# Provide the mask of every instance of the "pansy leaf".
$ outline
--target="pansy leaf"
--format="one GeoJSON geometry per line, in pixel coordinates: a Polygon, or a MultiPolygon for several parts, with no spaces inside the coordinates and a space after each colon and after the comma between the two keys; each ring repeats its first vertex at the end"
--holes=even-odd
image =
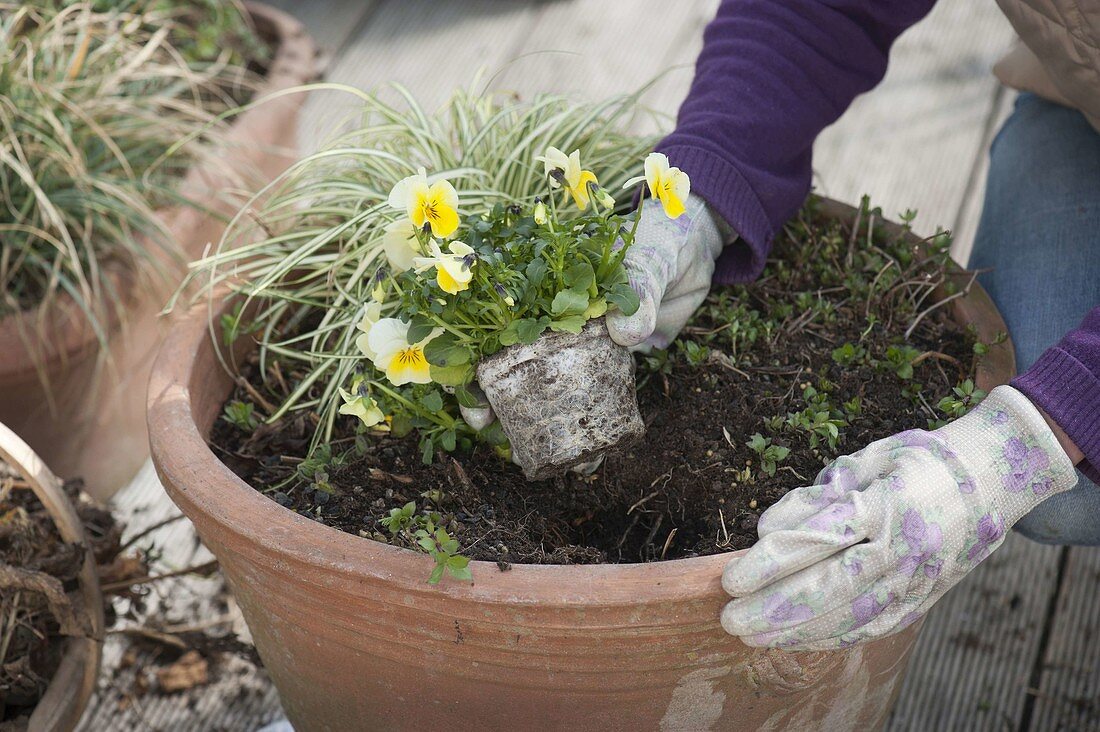
{"type": "Polygon", "coordinates": [[[426,317],[419,315],[414,315],[409,322],[409,328],[407,334],[407,339],[410,344],[418,343],[430,335],[435,326],[433,322],[426,317]]]}
{"type": "Polygon", "coordinates": [[[606,313],[608,306],[607,300],[603,298],[599,298],[591,301],[588,307],[583,314],[583,316],[586,320],[601,317],[606,313]]]}
{"type": "Polygon", "coordinates": [[[482,400],[475,395],[464,385],[457,385],[455,389],[455,396],[460,406],[468,408],[477,408],[486,406],[482,400]]]}
{"type": "Polygon", "coordinates": [[[563,290],[556,294],[551,305],[551,313],[555,316],[559,316],[580,315],[588,308],[589,300],[587,293],[574,290],[563,290]]]}
{"type": "Polygon", "coordinates": [[[401,411],[395,411],[390,425],[391,429],[391,433],[394,437],[399,438],[403,437],[409,434],[414,427],[410,416],[401,411]]]}
{"type": "Polygon", "coordinates": [[[609,304],[615,306],[625,315],[633,315],[638,309],[640,305],[639,299],[637,293],[627,284],[622,283],[614,285],[605,296],[609,304]]]}
{"type": "Polygon", "coordinates": [[[541,257],[533,260],[528,264],[525,271],[526,277],[532,286],[536,287],[540,286],[547,272],[547,266],[545,261],[541,257]]]}
{"type": "Polygon", "coordinates": [[[537,319],[529,318],[516,321],[517,327],[517,334],[520,342],[526,344],[534,343],[550,324],[549,318],[545,317],[537,319]]]}
{"type": "Polygon", "coordinates": [[[441,412],[443,409],[443,400],[441,394],[437,391],[433,390],[421,398],[420,401],[421,405],[430,412],[435,413],[441,412]]]}
{"type": "Polygon", "coordinates": [[[576,334],[581,332],[586,321],[582,315],[571,315],[552,321],[549,326],[552,331],[561,332],[567,332],[576,334]]]}
{"type": "Polygon", "coordinates": [[[513,345],[519,342],[519,337],[518,332],[520,320],[513,320],[499,335],[499,341],[501,346],[505,347],[513,345]]]}
{"type": "Polygon", "coordinates": [[[469,363],[472,357],[469,348],[463,344],[451,333],[444,333],[431,340],[424,346],[424,355],[430,364],[438,366],[456,366],[469,363]]]}
{"type": "Polygon", "coordinates": [[[430,374],[432,381],[444,386],[452,386],[457,387],[469,383],[473,374],[473,368],[468,364],[462,364],[453,366],[430,366],[430,374]]]}
{"type": "Polygon", "coordinates": [[[577,291],[586,291],[591,287],[595,279],[595,275],[591,264],[585,260],[570,267],[565,271],[563,276],[565,284],[570,288],[577,291]]]}

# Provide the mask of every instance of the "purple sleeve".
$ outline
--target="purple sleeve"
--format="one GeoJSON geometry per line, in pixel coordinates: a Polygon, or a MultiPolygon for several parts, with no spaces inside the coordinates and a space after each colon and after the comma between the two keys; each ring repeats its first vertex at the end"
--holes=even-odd
{"type": "Polygon", "coordinates": [[[739,234],[740,240],[727,248],[719,260],[715,280],[724,284],[753,280],[762,271],[770,244],[779,227],[796,212],[810,189],[812,144],[819,133],[841,115],[857,95],[874,87],[885,74],[889,49],[896,37],[930,10],[935,0],[723,0],[714,20],[707,27],[689,94],[679,110],[677,128],[656,147],[690,175],[693,189],[739,234]]]}
{"type": "Polygon", "coordinates": [[[1080,326],[1063,337],[1059,343],[1049,349],[1023,374],[1014,379],[1011,384],[1044,410],[1063,430],[1086,457],[1078,467],[1094,482],[1100,483],[1100,305],[1088,312],[1080,326]]]}

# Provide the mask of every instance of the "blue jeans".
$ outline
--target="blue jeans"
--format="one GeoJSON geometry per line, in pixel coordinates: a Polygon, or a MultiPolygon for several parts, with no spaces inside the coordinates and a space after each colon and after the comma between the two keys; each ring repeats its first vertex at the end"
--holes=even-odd
{"type": "MultiPolygon", "coordinates": [[[[1020,94],[1013,112],[992,143],[987,188],[978,232],[968,267],[993,270],[978,277],[1002,313],[1014,342],[1018,369],[1021,373],[1100,302],[1100,135],[1079,112],[1046,101],[1031,94],[1020,94]]],[[[1076,488],[1049,498],[1016,524],[1016,529],[1029,538],[1043,543],[1100,545],[1100,488],[1082,475],[1076,488]]]]}

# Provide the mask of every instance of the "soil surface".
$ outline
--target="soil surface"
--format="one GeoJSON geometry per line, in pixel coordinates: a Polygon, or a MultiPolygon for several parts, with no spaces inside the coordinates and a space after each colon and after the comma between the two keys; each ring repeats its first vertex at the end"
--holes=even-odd
{"type": "MultiPolygon", "coordinates": [[[[381,522],[392,509],[416,501],[417,511],[435,510],[466,556],[500,563],[613,563],[673,559],[745,548],[756,542],[758,516],[789,490],[811,483],[825,463],[877,439],[949,416],[935,405],[973,372],[977,357],[973,335],[950,322],[943,307],[916,318],[944,295],[931,287],[945,280],[946,238],[933,241],[930,254],[873,230],[871,241],[847,228],[807,211],[780,236],[763,277],[752,285],[717,288],[670,350],[637,357],[640,407],[647,429],[645,437],[586,477],[574,474],[542,482],[527,482],[518,467],[502,460],[487,446],[436,456],[433,464],[423,465],[416,437],[357,435],[351,417],[332,445],[332,458],[304,462],[315,418],[305,414],[249,430],[219,419],[212,436],[212,448],[239,476],[291,510],[350,533],[415,548],[408,536],[393,536],[381,522]],[[770,445],[790,449],[785,459],[771,459],[746,444],[758,433],[770,445]],[[833,445],[825,420],[837,427],[833,445]]],[[[254,361],[241,372],[248,382],[227,399],[252,402],[258,393],[274,404],[294,387],[296,374],[289,369],[265,380],[254,361]]]]}

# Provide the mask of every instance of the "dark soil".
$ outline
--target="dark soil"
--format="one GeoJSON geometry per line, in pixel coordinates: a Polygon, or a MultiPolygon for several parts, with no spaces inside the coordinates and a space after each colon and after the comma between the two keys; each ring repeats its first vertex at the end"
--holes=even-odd
{"type": "MultiPolygon", "coordinates": [[[[66,639],[59,632],[58,618],[51,613],[43,596],[37,593],[5,587],[0,579],[0,726],[30,715],[61,661],[66,639]]],[[[57,532],[52,520],[33,492],[16,479],[7,467],[0,463],[0,564],[53,577],[60,581],[78,616],[80,608],[78,574],[84,559],[84,547],[63,542],[57,532]]],[[[81,482],[75,479],[64,486],[85,526],[97,563],[109,565],[119,553],[121,530],[108,512],[97,507],[81,496],[81,482]]]]}
{"type": "MultiPolygon", "coordinates": [[[[347,532],[416,548],[407,537],[393,538],[379,521],[408,501],[441,514],[445,526],[470,558],[508,563],[617,563],[682,558],[744,548],[755,542],[758,516],[791,489],[809,484],[829,459],[856,451],[871,441],[947,416],[935,408],[939,400],[974,371],[974,337],[948,321],[944,308],[925,315],[906,342],[903,335],[916,316],[943,295],[930,289],[945,280],[946,236],[921,252],[874,229],[873,243],[856,234],[807,210],[778,240],[764,276],[752,285],[716,289],[676,344],[666,352],[638,358],[639,404],[648,429],[642,441],[606,461],[591,478],[572,474],[550,481],[527,483],[517,466],[499,459],[489,447],[438,455],[431,465],[422,464],[416,437],[356,437],[350,417],[332,447],[333,459],[304,462],[314,421],[305,413],[249,432],[220,419],[211,438],[214,449],[238,475],[291,510],[347,532]],[[770,474],[760,455],[745,444],[756,432],[791,451],[770,474]],[[837,444],[794,423],[805,411],[841,421],[837,444]],[[888,349],[901,345],[916,349],[890,359],[888,349]],[[833,356],[846,343],[858,351],[854,357],[833,356]]],[[[293,370],[263,380],[254,361],[242,373],[250,383],[229,398],[251,402],[257,390],[276,404],[296,382],[293,370]]]]}

